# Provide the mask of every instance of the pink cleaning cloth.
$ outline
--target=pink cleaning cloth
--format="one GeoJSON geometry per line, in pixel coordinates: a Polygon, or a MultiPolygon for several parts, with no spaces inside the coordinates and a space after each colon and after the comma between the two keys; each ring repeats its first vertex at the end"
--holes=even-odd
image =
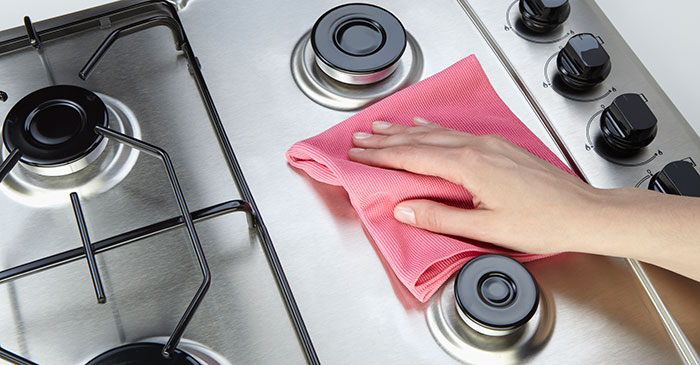
{"type": "Polygon", "coordinates": [[[506,254],[522,262],[534,260],[544,256],[511,251],[478,241],[445,236],[400,223],[393,216],[393,209],[396,204],[407,199],[426,198],[465,208],[473,208],[471,195],[463,187],[437,177],[420,175],[402,171],[373,167],[348,160],[348,150],[353,147],[352,132],[371,132],[372,122],[379,120],[397,124],[412,125],[413,116],[419,116],[446,127],[478,135],[498,134],[543,159],[568,172],[572,173],[508,108],[494,90],[475,56],[471,55],[439,73],[390,96],[320,134],[295,144],[287,151],[286,156],[291,165],[301,169],[320,182],[343,187],[347,191],[351,203],[380,251],[398,278],[417,299],[424,302],[457,270],[470,259],[484,253],[506,254]]]}

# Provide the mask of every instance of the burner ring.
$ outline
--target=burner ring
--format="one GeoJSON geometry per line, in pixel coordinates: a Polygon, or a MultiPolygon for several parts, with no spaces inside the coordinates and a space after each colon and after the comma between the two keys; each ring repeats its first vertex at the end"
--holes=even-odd
{"type": "Polygon", "coordinates": [[[398,62],[405,50],[407,41],[406,32],[399,20],[391,13],[377,6],[366,4],[347,4],[339,6],[328,11],[319,18],[314,25],[311,32],[311,45],[316,55],[316,62],[321,69],[332,78],[342,82],[359,85],[377,82],[389,76],[398,66],[398,62]]]}
{"type": "Polygon", "coordinates": [[[465,264],[458,274],[455,283],[455,294],[457,310],[466,324],[481,333],[493,336],[502,336],[512,333],[517,330],[533,316],[539,304],[539,289],[536,282],[529,272],[518,261],[505,256],[488,254],[476,257],[465,264]]]}
{"type": "Polygon", "coordinates": [[[2,133],[3,141],[8,150],[19,149],[22,155],[20,161],[29,166],[42,167],[55,167],[69,164],[87,156],[97,149],[104,138],[93,130],[98,126],[108,127],[108,116],[106,106],[96,94],[84,88],[70,85],[56,85],[37,90],[24,97],[12,107],[5,120],[2,133]]]}
{"type": "Polygon", "coordinates": [[[87,365],[143,364],[156,365],[160,364],[175,365],[198,365],[201,363],[190,355],[182,351],[176,349],[171,358],[167,359],[160,354],[164,346],[156,343],[144,342],[136,343],[124,345],[107,351],[90,360],[87,365]]]}

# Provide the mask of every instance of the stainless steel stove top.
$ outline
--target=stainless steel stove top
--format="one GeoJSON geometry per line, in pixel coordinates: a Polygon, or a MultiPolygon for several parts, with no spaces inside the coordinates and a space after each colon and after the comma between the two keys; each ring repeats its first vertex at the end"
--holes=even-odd
{"type": "MultiPolygon", "coordinates": [[[[338,1],[249,3],[199,0],[189,1],[178,13],[228,136],[283,267],[319,360],[326,363],[459,363],[441,347],[430,332],[427,313],[439,296],[422,305],[404,288],[378,254],[341,188],[319,184],[286,164],[283,153],[296,141],[315,135],[350,116],[352,112],[329,109],[309,99],[295,83],[292,70],[294,48],[324,11],[338,5],[338,1]]],[[[158,26],[118,39],[86,82],[77,73],[109,33],[123,25],[162,13],[150,10],[127,19],[97,18],[87,29],[64,35],[53,31],[42,44],[43,59],[33,47],[23,45],[12,50],[0,46],[0,89],[9,95],[0,108],[3,117],[20,97],[50,84],[43,62],[48,64],[56,83],[79,85],[114,101],[110,119],[129,120],[140,129],[140,138],[169,152],[191,212],[246,197],[240,193],[219,142],[185,56],[174,48],[171,30],[158,26]]],[[[185,229],[168,230],[96,255],[108,302],[97,305],[87,264],[82,259],[13,280],[0,281],[0,346],[41,364],[81,364],[109,348],[155,336],[169,336],[202,281],[185,229]]],[[[554,325],[551,337],[539,348],[525,348],[511,356],[495,356],[493,351],[465,360],[471,362],[592,363],[679,363],[680,356],[635,272],[624,259],[574,254],[564,254],[526,265],[553,303],[554,325]]],[[[300,342],[263,247],[259,227],[251,230],[245,213],[230,213],[197,220],[196,227],[212,273],[212,285],[183,336],[205,345],[234,363],[301,363],[314,360],[300,342]]],[[[180,215],[161,162],[141,152],[129,170],[99,179],[68,180],[59,188],[44,180],[20,188],[15,170],[0,187],[0,220],[3,224],[0,271],[82,245],[68,194],[78,192],[93,243],[180,215]]],[[[471,54],[476,54],[499,95],[536,135],[563,157],[538,115],[458,1],[442,0],[428,3],[389,0],[374,2],[397,16],[422,52],[422,79],[471,54]]],[[[558,46],[507,45],[522,40],[501,29],[511,1],[470,3],[510,60],[527,53],[518,69],[530,90],[542,82],[541,77],[522,71],[528,59],[540,66],[558,46]]],[[[646,271],[692,343],[700,342],[696,304],[700,290],[698,284],[650,266],[646,271]]],[[[681,117],[610,26],[592,1],[572,2],[571,23],[579,12],[599,26],[606,42],[617,43],[622,55],[650,88],[645,94],[673,118],[681,117]]],[[[580,132],[601,101],[593,104],[567,104],[549,89],[532,94],[556,128],[559,121],[581,119],[580,132]]],[[[584,174],[596,186],[633,185],[645,170],[632,169],[622,178],[604,161],[591,160],[590,164],[579,163],[584,174]]],[[[569,133],[555,129],[578,164],[579,133],[569,142],[569,133]]],[[[86,17],[86,13],[35,24],[40,35],[54,24],[86,17]]],[[[22,28],[0,32],[0,42],[24,34],[22,28]]],[[[655,172],[663,163],[661,158],[648,167],[655,172]]]]}

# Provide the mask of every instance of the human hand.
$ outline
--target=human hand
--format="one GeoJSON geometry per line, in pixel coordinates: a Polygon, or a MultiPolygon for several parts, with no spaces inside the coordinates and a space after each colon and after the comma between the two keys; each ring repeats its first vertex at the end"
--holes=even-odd
{"type": "Polygon", "coordinates": [[[535,253],[549,253],[569,250],[582,244],[575,241],[585,235],[584,229],[595,230],[595,226],[581,226],[581,222],[590,222],[604,204],[604,191],[593,188],[579,179],[498,136],[478,136],[445,128],[420,118],[414,118],[415,126],[409,127],[376,121],[372,126],[373,134],[357,132],[352,139],[357,147],[348,151],[351,160],[379,167],[400,169],[420,174],[437,176],[462,186],[472,194],[475,209],[460,209],[429,200],[408,200],[397,205],[394,210],[395,218],[404,223],[435,232],[465,237],[492,243],[520,251],[535,253]]]}

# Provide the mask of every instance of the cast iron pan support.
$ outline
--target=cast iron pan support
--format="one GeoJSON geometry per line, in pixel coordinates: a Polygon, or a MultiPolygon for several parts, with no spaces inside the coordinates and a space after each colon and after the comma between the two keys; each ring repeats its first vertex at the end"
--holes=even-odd
{"type": "Polygon", "coordinates": [[[39,365],[27,359],[13,353],[1,347],[0,348],[0,359],[7,361],[13,364],[20,365],[39,365]]]}
{"type": "Polygon", "coordinates": [[[172,189],[175,195],[180,211],[182,217],[203,276],[203,280],[199,288],[163,349],[163,354],[166,358],[170,356],[178,345],[186,327],[200,304],[211,283],[211,274],[201,245],[194,226],[194,223],[190,214],[180,184],[178,180],[171,160],[166,151],[156,146],[110,129],[100,126],[96,126],[95,131],[107,138],[126,145],[160,159],[163,163],[168,175],[172,189]]]}
{"type": "Polygon", "coordinates": [[[0,163],[0,184],[6,176],[12,169],[17,163],[21,157],[21,152],[16,147],[9,155],[7,158],[0,163]]]}
{"type": "Polygon", "coordinates": [[[77,193],[73,192],[70,195],[75,217],[77,222],[86,257],[91,275],[98,303],[102,304],[106,303],[106,298],[98,269],[95,258],[94,250],[88,234],[87,227],[80,202],[77,193]]]}
{"type": "MultiPolygon", "coordinates": [[[[65,251],[8,269],[0,272],[0,283],[45,270],[114,248],[184,225],[187,229],[204,276],[203,282],[162,352],[166,357],[176,347],[186,327],[208,288],[210,281],[210,274],[192,220],[201,221],[232,212],[241,211],[246,212],[251,228],[257,232],[293,325],[309,364],[320,364],[318,357],[272,242],[230,143],[200,69],[199,63],[182,28],[177,11],[170,2],[163,0],[144,0],[131,2],[124,6],[91,16],[81,21],[66,24],[37,32],[29,20],[25,18],[26,37],[13,38],[0,44],[0,51],[5,52],[31,45],[41,51],[39,35],[48,40],[60,37],[67,32],[76,32],[92,26],[106,17],[128,12],[147,11],[157,5],[168,11],[168,16],[157,16],[122,27],[110,33],[79,73],[81,79],[86,79],[102,57],[115,41],[122,36],[159,25],[167,26],[173,33],[176,49],[182,50],[188,61],[190,70],[201,96],[232,175],[243,200],[232,200],[195,211],[190,215],[169,157],[162,149],[103,127],[96,128],[96,132],[159,158],[165,163],[182,215],[126,232],[86,245],[89,241],[83,220],[77,214],[82,213],[77,196],[71,195],[77,220],[83,240],[83,247],[65,251]]],[[[20,160],[21,152],[14,149],[0,165],[0,182],[20,160]]],[[[0,347],[0,359],[19,365],[36,364],[0,347]]],[[[96,265],[90,269],[99,302],[101,283],[96,265]]],[[[0,92],[0,100],[5,101],[8,94],[0,92]]],[[[54,84],[52,76],[49,72],[49,81],[54,84]]]]}
{"type": "MultiPolygon", "coordinates": [[[[260,214],[233,150],[204,79],[199,63],[191,47],[183,30],[176,10],[170,2],[162,0],[150,0],[143,3],[157,3],[166,7],[171,16],[157,16],[119,28],[110,33],[79,72],[79,77],[86,81],[94,68],[117,39],[122,36],[159,25],[167,26],[171,30],[176,41],[176,48],[183,51],[187,59],[196,84],[207,109],[208,114],[226,158],[230,170],[237,184],[238,189],[243,198],[250,206],[250,221],[259,234],[263,248],[276,280],[308,363],[313,364],[320,364],[318,357],[307,329],[271,239],[260,214]]],[[[164,353],[169,349],[167,344],[164,353]]]]}

